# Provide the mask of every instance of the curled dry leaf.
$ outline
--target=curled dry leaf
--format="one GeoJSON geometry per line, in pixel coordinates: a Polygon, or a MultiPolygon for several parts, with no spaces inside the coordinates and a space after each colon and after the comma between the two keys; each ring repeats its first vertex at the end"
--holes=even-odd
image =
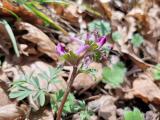
{"type": "Polygon", "coordinates": [[[135,55],[135,54],[127,52],[128,51],[123,51],[124,54],[128,56],[126,57],[130,57],[128,58],[136,65],[140,68],[144,70],[150,67],[151,67],[153,66],[149,64],[144,62],[144,61],[135,55]]]}
{"type": "Polygon", "coordinates": [[[95,76],[92,75],[87,73],[81,73],[77,75],[74,81],[73,86],[76,90],[84,89],[88,89],[94,85],[101,80],[102,80],[102,65],[103,64],[94,62],[90,64],[89,67],[91,69],[95,69],[96,71],[95,76]]]}
{"type": "Polygon", "coordinates": [[[78,19],[79,15],[78,16],[77,10],[78,8],[76,4],[72,4],[74,5],[70,5],[64,10],[64,14],[63,15],[65,19],[69,21],[73,24],[74,23],[78,23],[78,19]]]}
{"type": "Polygon", "coordinates": [[[15,104],[10,104],[6,105],[0,108],[0,120],[24,120],[26,116],[25,113],[25,111],[26,113],[25,108],[16,106],[15,104]]]}
{"type": "Polygon", "coordinates": [[[8,17],[14,16],[8,11],[11,11],[17,15],[22,19],[25,21],[29,22],[33,24],[42,25],[43,23],[43,21],[37,17],[32,13],[27,10],[22,6],[18,6],[14,5],[10,2],[9,2],[6,0],[1,0],[3,5],[2,9],[1,7],[0,10],[0,15],[3,17],[10,16],[8,17]]]}
{"type": "Polygon", "coordinates": [[[90,102],[89,101],[88,107],[92,110],[98,112],[98,116],[102,117],[104,120],[114,120],[118,119],[116,117],[116,106],[114,104],[115,98],[112,98],[114,97],[107,95],[109,96],[103,96],[100,98],[94,101],[90,102]]]}
{"type": "Polygon", "coordinates": [[[38,50],[43,53],[46,54],[54,60],[57,60],[58,59],[58,55],[56,51],[56,47],[54,43],[50,40],[48,36],[39,29],[36,27],[28,23],[24,22],[18,22],[17,21],[16,26],[18,29],[19,30],[24,30],[28,31],[28,33],[23,35],[22,38],[31,42],[37,45],[38,46],[38,50]]]}
{"type": "Polygon", "coordinates": [[[151,75],[146,73],[147,74],[141,74],[138,78],[134,80],[133,85],[133,91],[131,93],[135,96],[141,99],[145,102],[148,103],[148,102],[152,102],[152,103],[160,105],[160,89],[153,81],[153,79],[151,75]]]}

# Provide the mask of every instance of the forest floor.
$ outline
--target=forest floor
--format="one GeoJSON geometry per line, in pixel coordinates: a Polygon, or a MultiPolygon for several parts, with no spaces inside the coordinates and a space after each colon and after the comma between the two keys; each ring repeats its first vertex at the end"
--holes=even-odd
{"type": "Polygon", "coordinates": [[[0,120],[91,120],[160,120],[160,0],[72,0],[0,0],[0,120]]]}

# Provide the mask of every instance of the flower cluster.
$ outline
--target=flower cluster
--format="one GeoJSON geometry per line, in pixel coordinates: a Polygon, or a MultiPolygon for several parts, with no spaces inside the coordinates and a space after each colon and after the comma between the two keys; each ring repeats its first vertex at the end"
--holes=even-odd
{"type": "MultiPolygon", "coordinates": [[[[86,39],[85,44],[81,45],[80,48],[73,52],[75,54],[78,56],[82,53],[90,49],[91,47],[90,43],[89,45],[88,43],[91,36],[89,35],[87,35],[86,39]]],[[[99,49],[105,44],[107,40],[107,36],[103,36],[96,38],[94,41],[94,42],[97,46],[96,50],[97,49],[99,49]]],[[[66,54],[68,52],[66,52],[64,47],[59,43],[57,46],[57,48],[56,48],[59,55],[62,56],[66,54]]],[[[77,39],[76,37],[75,39],[77,39]]]]}

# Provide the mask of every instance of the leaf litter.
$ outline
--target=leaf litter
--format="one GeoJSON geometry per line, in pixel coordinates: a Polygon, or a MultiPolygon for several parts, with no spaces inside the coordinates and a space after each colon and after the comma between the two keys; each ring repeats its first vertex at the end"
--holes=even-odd
{"type": "Polygon", "coordinates": [[[57,112],[68,85],[73,74],[75,74],[75,79],[71,85],[69,97],[67,99],[61,117],[65,120],[129,120],[160,120],[160,85],[159,81],[160,77],[160,71],[159,64],[160,60],[159,55],[160,49],[159,45],[160,17],[160,4],[158,0],[118,0],[114,1],[108,0],[92,0],[87,1],[79,0],[75,1],[69,0],[52,1],[44,0],[40,1],[20,0],[0,0],[0,34],[1,38],[0,45],[0,94],[1,98],[0,109],[0,120],[26,120],[54,120],[57,116],[57,112]],[[77,74],[74,70],[73,63],[67,63],[58,52],[57,43],[62,45],[61,49],[68,58],[76,63],[78,59],[82,60],[77,67],[79,70],[77,74]],[[86,50],[80,49],[85,44],[89,45],[92,47],[86,50]],[[83,50],[80,56],[74,53],[77,49],[83,50]],[[102,37],[107,36],[107,42],[101,43],[102,37]],[[95,51],[85,55],[86,51],[95,51]],[[4,25],[4,20],[7,25],[4,25]],[[101,48],[97,48],[101,45],[101,48]]]}

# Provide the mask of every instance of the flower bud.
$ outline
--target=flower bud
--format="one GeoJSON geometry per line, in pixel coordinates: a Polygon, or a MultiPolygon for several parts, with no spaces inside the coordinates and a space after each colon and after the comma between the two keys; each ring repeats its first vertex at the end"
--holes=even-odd
{"type": "Polygon", "coordinates": [[[107,41],[107,37],[105,36],[103,36],[99,38],[97,42],[97,44],[99,47],[99,48],[103,46],[106,42],[107,41]]]}
{"type": "Polygon", "coordinates": [[[59,43],[58,44],[56,47],[56,49],[59,55],[64,55],[66,52],[63,46],[59,43]]]}

